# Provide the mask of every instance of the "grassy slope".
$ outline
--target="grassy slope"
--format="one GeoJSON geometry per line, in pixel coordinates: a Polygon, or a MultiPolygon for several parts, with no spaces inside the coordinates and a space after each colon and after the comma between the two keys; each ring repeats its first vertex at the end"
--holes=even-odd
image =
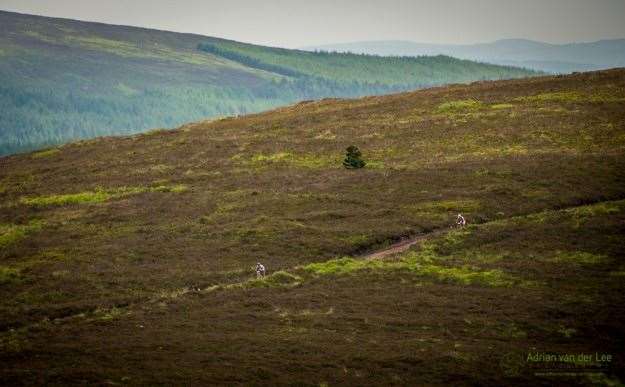
{"type": "Polygon", "coordinates": [[[47,381],[120,382],[125,376],[138,383],[233,382],[370,383],[457,383],[461,381],[495,385],[536,382],[527,362],[517,360],[531,351],[610,353],[617,358],[607,372],[610,378],[623,378],[623,284],[623,199],[625,195],[625,70],[617,70],[568,76],[481,83],[354,100],[326,100],[295,105],[261,114],[186,125],[179,129],[129,137],[85,141],[37,153],[0,159],[1,307],[3,379],[13,383],[37,381],[27,370],[47,369],[38,376],[47,381]],[[456,213],[462,211],[472,225],[466,232],[437,237],[418,249],[387,262],[325,261],[346,255],[356,255],[407,235],[447,228],[456,213]],[[360,147],[370,167],[356,171],[345,171],[340,164],[344,147],[353,143],[360,147]],[[258,259],[272,271],[285,270],[264,282],[248,281],[258,259]],[[190,286],[205,290],[188,293],[190,286]]]}
{"type": "Polygon", "coordinates": [[[87,138],[103,135],[137,133],[153,127],[173,127],[186,122],[212,117],[259,111],[300,100],[330,96],[352,96],[384,93],[427,85],[475,80],[520,77],[533,74],[525,70],[468,62],[444,57],[412,59],[393,59],[352,55],[317,55],[301,51],[276,49],[196,35],[0,12],[0,103],[4,114],[0,115],[0,154],[32,149],[48,144],[59,144],[72,139],[87,138]],[[303,73],[317,80],[307,79],[296,83],[292,78],[250,67],[244,64],[198,50],[198,43],[206,42],[303,73]]]}

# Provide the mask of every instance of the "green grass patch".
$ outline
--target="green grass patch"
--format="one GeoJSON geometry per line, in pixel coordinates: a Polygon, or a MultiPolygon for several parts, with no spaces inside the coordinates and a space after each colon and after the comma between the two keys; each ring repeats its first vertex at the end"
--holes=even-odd
{"type": "Polygon", "coordinates": [[[447,267],[433,263],[433,258],[430,252],[422,253],[411,252],[398,261],[370,260],[361,260],[350,258],[341,258],[318,263],[314,263],[304,266],[303,270],[317,276],[332,275],[345,275],[364,270],[380,271],[393,270],[407,270],[419,276],[431,277],[440,281],[449,281],[465,285],[475,284],[494,287],[511,286],[520,281],[500,270],[481,270],[475,267],[467,265],[459,267],[447,267]]]}
{"type": "Polygon", "coordinates": [[[59,206],[71,204],[90,203],[98,203],[103,202],[111,198],[112,194],[103,190],[98,190],[94,191],[90,191],[71,194],[63,194],[32,197],[24,197],[20,198],[20,203],[30,206],[36,207],[59,206]]]}
{"type": "Polygon", "coordinates": [[[474,111],[479,109],[483,107],[483,103],[477,100],[473,99],[463,100],[451,101],[440,104],[436,109],[436,113],[458,113],[474,111]]]}
{"type": "Polygon", "coordinates": [[[160,185],[153,187],[123,187],[109,190],[99,189],[77,193],[69,194],[60,194],[29,197],[24,197],[20,198],[19,202],[25,205],[35,207],[64,206],[63,205],[79,204],[101,203],[114,198],[119,198],[147,192],[167,192],[178,193],[186,191],[188,187],[179,183],[178,185],[160,185]]]}
{"type": "Polygon", "coordinates": [[[360,235],[355,235],[347,236],[339,238],[340,240],[345,242],[351,245],[362,245],[366,243],[369,239],[368,235],[364,234],[358,234],[360,235]]]}
{"type": "Polygon", "coordinates": [[[263,278],[255,279],[249,281],[245,283],[245,287],[292,287],[298,285],[302,282],[302,278],[294,274],[284,271],[278,271],[263,278]]]}
{"type": "Polygon", "coordinates": [[[586,98],[583,94],[573,91],[568,91],[564,92],[556,92],[544,93],[531,96],[527,96],[519,97],[514,100],[524,102],[577,102],[585,100],[586,98]]]}
{"type": "Polygon", "coordinates": [[[384,169],[386,165],[383,161],[375,160],[365,160],[366,162],[365,169],[384,169]]]}
{"type": "Polygon", "coordinates": [[[293,158],[292,154],[288,152],[278,152],[278,153],[266,155],[264,154],[259,154],[252,157],[252,163],[268,163],[279,162],[289,160],[293,158]]]}
{"type": "Polygon", "coordinates": [[[566,212],[573,215],[577,216],[586,217],[592,217],[604,215],[608,215],[620,213],[625,205],[625,201],[612,201],[610,202],[604,202],[567,209],[566,212]]]}
{"type": "Polygon", "coordinates": [[[496,252],[484,251],[478,248],[473,250],[465,251],[465,249],[462,249],[451,256],[451,258],[457,258],[464,262],[469,263],[483,263],[490,264],[502,261],[503,260],[514,255],[507,252],[496,252]]]}
{"type": "Polygon", "coordinates": [[[621,96],[608,93],[604,91],[590,95],[588,99],[590,102],[599,103],[621,102],[625,102],[625,96],[621,96]]]}
{"type": "Polygon", "coordinates": [[[591,265],[601,263],[607,261],[607,256],[603,255],[597,254],[581,251],[558,251],[552,259],[553,261],[558,262],[574,263],[587,265],[591,265]]]}
{"type": "Polygon", "coordinates": [[[370,261],[364,260],[359,260],[347,257],[336,259],[323,262],[313,263],[307,265],[302,268],[304,270],[315,275],[343,275],[368,268],[381,268],[384,266],[382,260],[374,260],[370,261]]]}
{"type": "Polygon", "coordinates": [[[587,102],[598,103],[621,102],[625,101],[625,97],[618,95],[608,93],[604,91],[592,94],[586,94],[574,91],[565,91],[563,92],[558,92],[544,93],[531,96],[525,96],[516,98],[515,101],[526,102],[587,102]]]}
{"type": "Polygon", "coordinates": [[[613,276],[621,277],[625,277],[625,266],[621,266],[616,270],[610,272],[610,275],[613,276]]]}
{"type": "Polygon", "coordinates": [[[26,271],[39,266],[47,265],[64,261],[67,261],[68,257],[66,256],[64,252],[56,250],[51,250],[49,251],[42,251],[35,254],[31,256],[26,257],[22,260],[11,265],[11,267],[22,271],[26,270],[26,271]]]}
{"type": "Polygon", "coordinates": [[[53,149],[44,150],[33,153],[31,157],[34,159],[44,158],[52,156],[60,152],[60,150],[56,148],[51,148],[53,149]]]}
{"type": "Polygon", "coordinates": [[[514,105],[506,103],[499,103],[501,104],[496,104],[490,105],[490,108],[496,110],[500,110],[513,108],[514,106],[514,105]]]}
{"type": "MultiPolygon", "coordinates": [[[[525,281],[517,278],[499,269],[484,270],[472,265],[455,266],[451,267],[438,264],[438,262],[442,262],[448,260],[447,256],[438,255],[432,247],[436,245],[436,241],[431,241],[430,247],[424,245],[420,251],[414,252],[409,252],[404,255],[399,263],[398,267],[408,269],[415,274],[434,278],[440,281],[448,281],[465,285],[474,284],[493,287],[507,287],[515,285],[526,286],[533,284],[529,281],[525,281]]],[[[494,257],[488,255],[487,260],[498,260],[500,256],[494,257]]],[[[451,236],[451,240],[455,241],[456,237],[451,236]]],[[[481,258],[486,258],[485,255],[480,254],[481,258]]],[[[471,252],[475,256],[476,252],[471,252]]]]}
{"type": "Polygon", "coordinates": [[[2,266],[0,266],[0,285],[15,283],[20,281],[21,277],[21,275],[20,270],[13,268],[2,266]]]}
{"type": "Polygon", "coordinates": [[[187,186],[182,184],[179,184],[175,185],[159,185],[155,187],[150,188],[149,191],[154,192],[168,192],[179,193],[184,192],[188,190],[187,186]]]}
{"type": "Polygon", "coordinates": [[[441,259],[440,255],[445,254],[450,254],[456,251],[466,240],[471,234],[470,227],[465,227],[467,228],[453,230],[446,233],[440,237],[426,240],[421,243],[420,257],[426,255],[429,257],[428,261],[432,261],[435,259],[441,259]]]}
{"type": "Polygon", "coordinates": [[[108,309],[101,309],[99,308],[93,312],[92,320],[99,321],[103,321],[105,322],[114,320],[130,315],[130,312],[122,308],[113,307],[108,309]]]}
{"type": "Polygon", "coordinates": [[[15,243],[22,239],[24,239],[29,233],[40,230],[44,226],[44,222],[40,220],[34,220],[25,225],[5,224],[0,224],[0,249],[15,243]]]}
{"type": "Polygon", "coordinates": [[[530,188],[522,191],[521,194],[524,197],[529,199],[548,198],[551,196],[551,192],[547,189],[543,188],[530,188]]]}
{"type": "Polygon", "coordinates": [[[625,205],[625,201],[616,201],[614,202],[604,202],[591,205],[577,207],[565,210],[565,213],[570,216],[575,228],[579,228],[584,223],[588,221],[589,219],[601,216],[608,216],[620,213],[625,205]]]}
{"type": "Polygon", "coordinates": [[[498,269],[488,270],[480,270],[472,266],[452,267],[446,267],[435,265],[424,265],[412,270],[420,275],[424,275],[433,277],[441,281],[449,281],[465,285],[476,284],[493,287],[506,287],[514,285],[516,281],[510,276],[498,269]]]}

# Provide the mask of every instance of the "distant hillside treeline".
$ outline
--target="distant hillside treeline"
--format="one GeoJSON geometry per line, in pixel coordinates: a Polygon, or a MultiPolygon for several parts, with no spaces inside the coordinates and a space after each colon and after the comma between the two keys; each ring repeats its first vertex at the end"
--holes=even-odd
{"type": "Polygon", "coordinates": [[[413,85],[393,86],[352,82],[340,83],[319,78],[307,77],[293,80],[269,80],[258,86],[249,88],[225,88],[221,89],[194,87],[164,89],[148,88],[140,92],[122,91],[130,88],[121,83],[115,86],[108,92],[102,91],[96,95],[80,89],[70,90],[44,85],[37,87],[27,87],[11,82],[0,86],[0,95],[2,139],[0,154],[8,154],[66,142],[71,139],[90,138],[106,135],[131,134],[158,127],[172,127],[191,121],[209,117],[250,113],[299,100],[336,96],[348,97],[372,94],[383,94],[394,91],[413,89],[413,85]]]}
{"type": "Polygon", "coordinates": [[[406,41],[368,41],[307,47],[303,49],[314,51],[363,53],[372,55],[393,56],[400,56],[447,55],[452,57],[497,64],[529,68],[554,73],[565,73],[613,68],[625,66],[625,39],[602,40],[594,42],[559,44],[554,44],[523,39],[505,39],[487,43],[460,45],[428,44],[406,41]]]}
{"type": "Polygon", "coordinates": [[[224,40],[211,39],[198,45],[198,49],[236,61],[247,66],[292,77],[312,76],[341,82],[348,81],[356,81],[389,85],[411,84],[430,85],[486,79],[497,79],[532,74],[536,73],[514,67],[493,65],[458,59],[443,55],[417,57],[401,56],[382,57],[375,55],[329,52],[314,52],[259,46],[224,40]]]}
{"type": "Polygon", "coordinates": [[[241,63],[249,67],[267,71],[282,75],[289,77],[302,77],[304,74],[285,67],[263,62],[259,59],[244,55],[221,48],[213,44],[205,43],[200,43],[197,49],[219,56],[241,63]]]}
{"type": "Polygon", "coordinates": [[[0,12],[0,155],[35,149],[79,139],[108,135],[131,134],[158,127],[174,127],[190,121],[219,116],[256,112],[306,99],[329,97],[352,97],[395,92],[441,84],[528,76],[535,73],[517,68],[482,64],[443,56],[414,58],[389,58],[365,55],[316,53],[259,46],[196,35],[0,12]]]}

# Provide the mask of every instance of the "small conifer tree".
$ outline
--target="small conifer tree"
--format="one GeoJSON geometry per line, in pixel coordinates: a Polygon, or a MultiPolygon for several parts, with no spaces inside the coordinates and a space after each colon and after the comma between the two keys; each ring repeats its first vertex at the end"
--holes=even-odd
{"type": "Polygon", "coordinates": [[[356,146],[352,145],[346,148],[346,157],[343,162],[343,166],[346,168],[351,169],[363,168],[367,163],[362,159],[362,155],[359,149],[356,146]]]}

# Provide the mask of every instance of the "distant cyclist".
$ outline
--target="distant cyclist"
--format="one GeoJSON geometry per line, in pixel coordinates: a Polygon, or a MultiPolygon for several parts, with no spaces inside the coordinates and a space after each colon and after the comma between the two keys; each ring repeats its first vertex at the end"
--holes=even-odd
{"type": "Polygon", "coordinates": [[[456,224],[459,227],[464,227],[466,224],[466,220],[460,213],[457,215],[456,224]]]}
{"type": "Polygon", "coordinates": [[[256,270],[257,278],[261,278],[265,276],[266,272],[265,266],[258,262],[256,265],[256,270]]]}

